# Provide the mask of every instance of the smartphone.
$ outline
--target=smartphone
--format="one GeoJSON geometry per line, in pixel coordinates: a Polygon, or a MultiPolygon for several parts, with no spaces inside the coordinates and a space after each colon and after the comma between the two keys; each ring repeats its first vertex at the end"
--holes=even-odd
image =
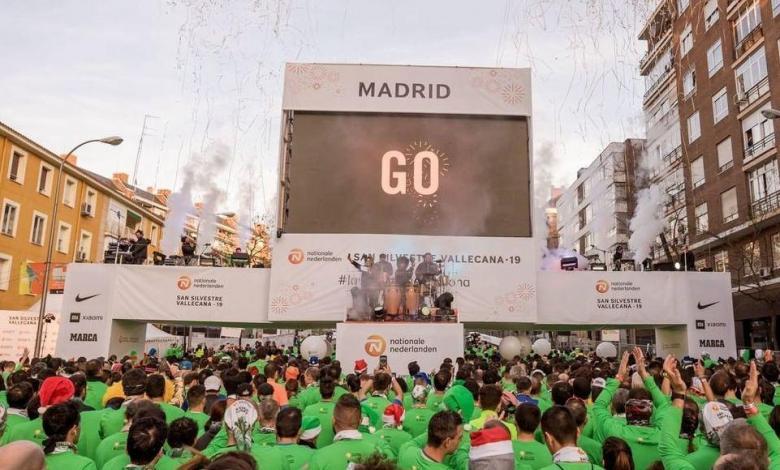
{"type": "Polygon", "coordinates": [[[379,359],[379,364],[381,368],[385,368],[387,365],[387,356],[385,355],[381,355],[379,359]]]}

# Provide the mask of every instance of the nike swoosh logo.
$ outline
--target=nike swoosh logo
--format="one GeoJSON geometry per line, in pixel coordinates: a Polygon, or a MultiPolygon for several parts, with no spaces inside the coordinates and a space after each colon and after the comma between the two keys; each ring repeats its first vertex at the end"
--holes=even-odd
{"type": "Polygon", "coordinates": [[[702,305],[699,301],[697,305],[698,309],[702,310],[719,303],[719,301],[715,302],[702,305]]]}
{"type": "Polygon", "coordinates": [[[82,302],[98,296],[101,294],[97,294],[84,297],[80,297],[80,296],[78,293],[75,299],[76,302],[82,302]]]}

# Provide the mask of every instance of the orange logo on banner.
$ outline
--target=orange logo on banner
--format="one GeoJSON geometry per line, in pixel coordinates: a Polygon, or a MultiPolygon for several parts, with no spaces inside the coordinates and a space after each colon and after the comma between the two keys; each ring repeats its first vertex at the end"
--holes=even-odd
{"type": "Polygon", "coordinates": [[[177,280],[177,287],[181,290],[186,290],[190,288],[192,284],[192,282],[191,278],[185,275],[181,275],[177,280]]]}
{"type": "Polygon", "coordinates": [[[300,264],[304,259],[304,254],[302,250],[297,248],[291,250],[288,256],[288,261],[292,264],[297,265],[295,264],[300,264]]]}
{"type": "Polygon", "coordinates": [[[610,286],[608,281],[604,280],[598,280],[595,286],[597,292],[601,294],[603,294],[609,291],[610,286]]]}
{"type": "Polygon", "coordinates": [[[383,354],[386,348],[386,340],[382,336],[378,335],[370,335],[367,339],[364,347],[366,352],[369,356],[377,357],[383,354]]]}

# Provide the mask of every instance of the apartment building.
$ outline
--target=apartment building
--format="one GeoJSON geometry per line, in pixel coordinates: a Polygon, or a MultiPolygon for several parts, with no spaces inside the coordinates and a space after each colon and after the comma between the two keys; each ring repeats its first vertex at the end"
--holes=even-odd
{"type": "Polygon", "coordinates": [[[598,258],[604,262],[611,262],[612,254],[618,246],[626,247],[629,235],[629,223],[635,207],[634,182],[637,157],[641,154],[645,140],[641,139],[629,139],[623,142],[611,142],[589,166],[578,171],[577,180],[562,192],[556,202],[558,239],[560,248],[573,249],[586,256],[598,258]]]}
{"type": "Polygon", "coordinates": [[[661,184],[666,194],[664,205],[666,227],[653,252],[654,261],[667,261],[688,250],[694,253],[698,270],[729,271],[732,276],[738,345],[752,347],[777,346],[780,333],[777,316],[780,305],[780,177],[778,173],[778,142],[775,136],[780,123],[761,112],[780,107],[780,0],[665,0],[660,2],[638,37],[647,42],[648,51],[640,63],[640,72],[647,80],[644,101],[647,129],[647,155],[641,166],[648,170],[648,184],[661,184]]]}
{"type": "Polygon", "coordinates": [[[51,220],[60,156],[6,125],[0,122],[0,310],[28,310],[39,298],[29,290],[28,267],[32,264],[45,262],[50,224],[55,223],[53,263],[88,262],[102,262],[104,249],[110,238],[119,233],[112,224],[115,217],[112,212],[120,205],[126,214],[122,221],[121,234],[126,235],[140,228],[153,241],[150,251],[156,249],[160,237],[148,235],[161,232],[163,218],[137,203],[133,199],[94,174],[78,167],[76,158],[72,157],[64,164],[57,220],[51,220]]]}

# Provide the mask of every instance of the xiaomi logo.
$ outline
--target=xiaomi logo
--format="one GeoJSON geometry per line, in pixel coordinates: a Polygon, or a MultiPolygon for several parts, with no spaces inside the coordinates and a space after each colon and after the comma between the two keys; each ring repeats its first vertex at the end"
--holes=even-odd
{"type": "Polygon", "coordinates": [[[370,335],[367,339],[364,348],[366,352],[369,356],[375,357],[379,356],[383,354],[386,348],[386,340],[380,335],[370,335]]]}

